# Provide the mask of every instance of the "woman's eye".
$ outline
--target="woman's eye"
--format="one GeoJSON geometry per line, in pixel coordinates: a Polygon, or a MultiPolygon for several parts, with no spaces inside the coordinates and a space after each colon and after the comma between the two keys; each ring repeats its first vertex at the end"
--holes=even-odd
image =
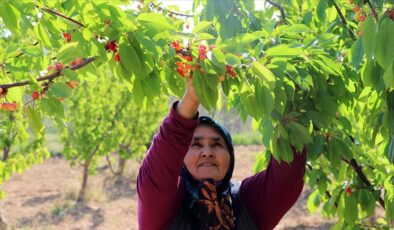
{"type": "Polygon", "coordinates": [[[199,147],[202,146],[198,143],[194,143],[193,142],[192,147],[199,147]]]}

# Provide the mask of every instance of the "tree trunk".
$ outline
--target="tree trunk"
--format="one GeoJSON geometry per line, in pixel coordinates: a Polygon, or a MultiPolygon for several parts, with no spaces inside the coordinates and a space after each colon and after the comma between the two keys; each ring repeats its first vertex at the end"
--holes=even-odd
{"type": "Polygon", "coordinates": [[[81,187],[78,199],[77,200],[78,203],[84,202],[85,198],[85,193],[87,185],[88,179],[88,175],[90,160],[85,160],[85,162],[83,166],[83,178],[81,187]]]}
{"type": "Polygon", "coordinates": [[[118,176],[122,176],[123,175],[126,163],[126,159],[125,159],[121,157],[120,156],[118,166],[118,170],[117,174],[118,176]]]}
{"type": "Polygon", "coordinates": [[[3,156],[2,161],[6,161],[9,155],[10,147],[5,147],[7,148],[4,148],[3,152],[3,156]]]}

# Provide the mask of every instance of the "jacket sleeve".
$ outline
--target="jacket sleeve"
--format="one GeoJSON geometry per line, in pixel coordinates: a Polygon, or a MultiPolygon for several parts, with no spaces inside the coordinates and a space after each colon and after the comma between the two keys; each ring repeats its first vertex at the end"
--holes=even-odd
{"type": "Polygon", "coordinates": [[[174,215],[180,204],[183,191],[179,185],[179,177],[184,158],[188,150],[193,134],[198,122],[197,119],[186,119],[180,116],[174,109],[177,103],[176,101],[172,107],[170,112],[161,125],[159,131],[155,135],[151,146],[149,149],[140,169],[137,179],[138,205],[138,218],[140,230],[148,230],[164,229],[174,215]]]}
{"type": "Polygon", "coordinates": [[[289,164],[283,161],[280,163],[271,156],[269,164],[266,170],[243,180],[240,189],[241,200],[246,207],[250,216],[258,226],[259,228],[265,230],[274,228],[285,214],[295,203],[302,191],[304,183],[304,178],[306,166],[306,149],[304,149],[303,153],[294,152],[294,160],[289,164]]]}

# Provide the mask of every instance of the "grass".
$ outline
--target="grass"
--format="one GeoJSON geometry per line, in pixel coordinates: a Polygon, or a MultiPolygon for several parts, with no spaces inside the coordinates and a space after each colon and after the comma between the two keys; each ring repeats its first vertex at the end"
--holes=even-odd
{"type": "Polygon", "coordinates": [[[233,145],[253,145],[257,144],[258,145],[262,144],[262,138],[260,133],[256,132],[251,132],[249,133],[241,133],[233,134],[232,137],[233,141],[233,145]]]}

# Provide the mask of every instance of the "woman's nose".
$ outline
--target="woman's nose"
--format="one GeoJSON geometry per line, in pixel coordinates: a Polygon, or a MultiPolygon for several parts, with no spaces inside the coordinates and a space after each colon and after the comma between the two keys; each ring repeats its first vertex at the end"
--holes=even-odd
{"type": "Polygon", "coordinates": [[[202,150],[201,155],[201,157],[213,157],[214,154],[212,150],[209,146],[205,146],[202,150]]]}

